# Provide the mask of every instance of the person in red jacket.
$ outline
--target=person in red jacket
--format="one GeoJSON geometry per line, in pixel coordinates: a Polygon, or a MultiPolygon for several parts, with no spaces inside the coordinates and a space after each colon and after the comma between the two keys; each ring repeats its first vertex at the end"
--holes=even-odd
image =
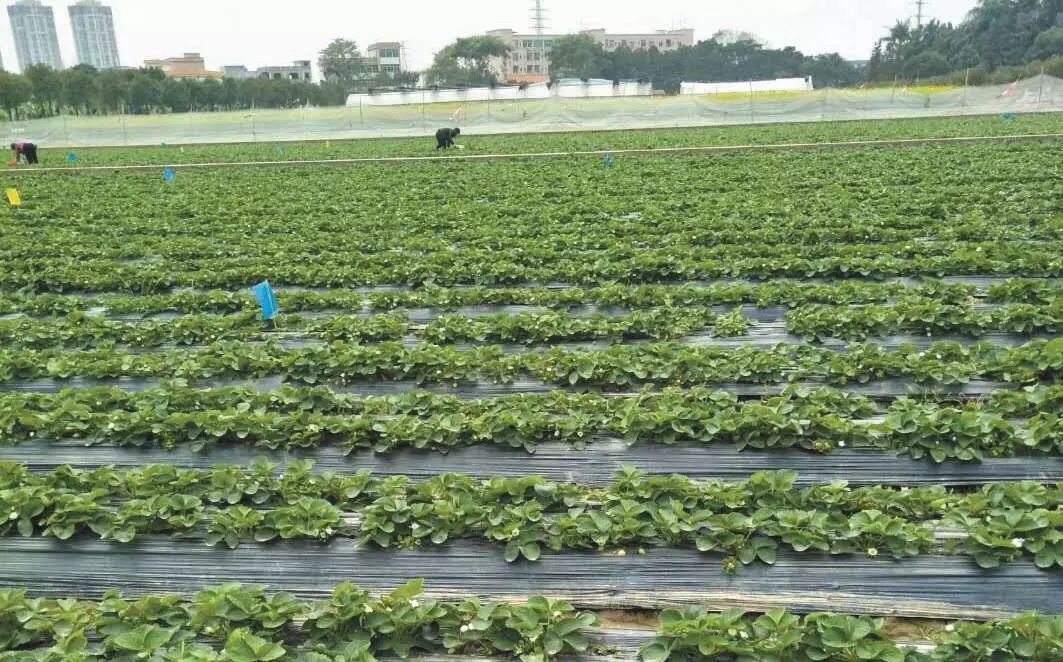
{"type": "Polygon", "coordinates": [[[26,141],[15,141],[11,146],[13,157],[15,164],[19,163],[24,159],[29,164],[38,164],[37,147],[34,143],[26,141]]]}

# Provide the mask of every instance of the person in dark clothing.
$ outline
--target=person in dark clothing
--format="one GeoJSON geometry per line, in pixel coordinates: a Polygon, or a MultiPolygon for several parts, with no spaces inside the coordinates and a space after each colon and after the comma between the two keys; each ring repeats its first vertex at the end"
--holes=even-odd
{"type": "Polygon", "coordinates": [[[11,147],[15,163],[19,163],[24,159],[29,164],[38,164],[37,147],[34,143],[26,141],[18,141],[11,144],[11,147]]]}
{"type": "Polygon", "coordinates": [[[443,148],[454,147],[454,138],[460,134],[460,128],[441,128],[435,134],[437,142],[437,150],[443,148]]]}

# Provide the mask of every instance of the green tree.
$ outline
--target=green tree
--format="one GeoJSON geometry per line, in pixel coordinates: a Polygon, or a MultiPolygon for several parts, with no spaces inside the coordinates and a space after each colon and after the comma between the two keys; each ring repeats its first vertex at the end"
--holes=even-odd
{"type": "Polygon", "coordinates": [[[191,104],[191,94],[188,85],[183,81],[169,79],[162,84],[160,99],[161,105],[168,108],[172,112],[187,112],[191,104]]]}
{"type": "Polygon", "coordinates": [[[498,82],[496,76],[488,69],[492,58],[503,58],[509,53],[509,47],[495,36],[484,35],[460,38],[437,53],[431,67],[425,74],[429,83],[444,85],[490,85],[498,82]]]}
{"type": "MultiPolygon", "coordinates": [[[[334,106],[345,105],[348,93],[346,87],[341,84],[333,82],[323,81],[317,88],[317,99],[315,103],[322,106],[334,106]]],[[[414,77],[414,83],[416,83],[416,74],[414,77]]]]}
{"type": "Polygon", "coordinates": [[[20,107],[29,102],[32,96],[32,86],[23,76],[0,70],[0,104],[7,112],[10,120],[15,121],[18,117],[18,111],[20,107]]]}
{"type": "Polygon", "coordinates": [[[586,79],[599,77],[603,76],[604,51],[601,45],[590,35],[582,34],[561,36],[554,40],[550,57],[550,74],[552,78],[572,77],[586,79]]]}
{"type": "Polygon", "coordinates": [[[99,73],[96,81],[98,105],[103,112],[122,112],[129,102],[130,82],[129,72],[121,70],[107,70],[99,73]]]}
{"type": "Polygon", "coordinates": [[[1022,66],[1033,60],[1049,59],[1063,53],[1063,0],[980,0],[963,21],[955,26],[934,21],[914,28],[906,22],[897,22],[873,53],[868,76],[873,80],[889,80],[896,76],[906,77],[938,75],[970,70],[970,81],[976,84],[1028,74],[1022,66]],[[942,64],[942,56],[948,64],[947,70],[942,64]]]}
{"type": "Polygon", "coordinates": [[[906,78],[917,79],[931,77],[946,74],[952,70],[952,66],[945,56],[933,50],[926,50],[908,59],[904,64],[903,73],[906,78]]]}
{"type": "Polygon", "coordinates": [[[129,83],[128,100],[130,112],[138,114],[146,114],[162,105],[162,85],[151,77],[144,75],[135,75],[129,83]]]}
{"type": "Polygon", "coordinates": [[[239,106],[240,98],[240,85],[238,80],[233,78],[226,78],[221,81],[220,105],[227,110],[233,110],[239,106]]]}
{"type": "Polygon", "coordinates": [[[362,55],[355,41],[338,38],[333,41],[320,52],[318,62],[319,68],[325,80],[351,83],[365,76],[366,68],[362,55]]]}
{"type": "MultiPolygon", "coordinates": [[[[1059,56],[1063,56],[1063,25],[1052,27],[1039,33],[1026,53],[1026,60],[1037,60],[1046,59],[1059,56]]],[[[1063,21],[1063,14],[1061,14],[1061,21],[1063,21]]]]}
{"type": "Polygon", "coordinates": [[[98,71],[90,65],[81,64],[59,72],[62,90],[60,103],[64,107],[72,109],[75,114],[88,113],[97,103],[96,82],[98,71]]]}
{"type": "Polygon", "coordinates": [[[193,106],[196,110],[209,111],[213,111],[222,107],[224,95],[223,84],[219,81],[215,79],[206,79],[208,80],[199,81],[194,84],[191,89],[193,106]]]}
{"type": "Polygon", "coordinates": [[[56,70],[45,64],[36,64],[26,67],[23,75],[30,85],[33,100],[37,106],[39,116],[57,115],[62,93],[62,79],[56,70]]]}
{"type": "Polygon", "coordinates": [[[863,77],[860,71],[837,53],[829,53],[807,58],[803,70],[803,75],[811,76],[815,87],[844,87],[857,84],[863,77]]]}

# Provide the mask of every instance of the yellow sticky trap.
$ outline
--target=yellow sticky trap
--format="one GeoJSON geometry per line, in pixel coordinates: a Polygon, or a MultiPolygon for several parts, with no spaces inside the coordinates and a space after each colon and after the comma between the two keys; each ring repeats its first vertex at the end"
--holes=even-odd
{"type": "Polygon", "coordinates": [[[7,188],[6,191],[6,195],[10,205],[16,207],[20,207],[22,202],[20,192],[15,188],[7,188]]]}

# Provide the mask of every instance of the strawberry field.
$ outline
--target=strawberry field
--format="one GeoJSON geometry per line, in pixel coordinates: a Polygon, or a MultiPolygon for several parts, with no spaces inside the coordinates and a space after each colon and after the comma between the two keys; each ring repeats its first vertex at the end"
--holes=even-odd
{"type": "MultiPolygon", "coordinates": [[[[390,657],[663,660],[1063,660],[1063,163],[1057,138],[943,144],[542,159],[179,169],[171,182],[155,171],[26,172],[7,178],[24,202],[0,216],[0,660],[297,660],[351,662],[390,657]],[[266,279],[275,287],[280,315],[264,322],[249,287],[266,279]]],[[[529,152],[1059,132],[1058,117],[1046,115],[847,124],[468,138],[471,152],[529,152]]],[[[83,150],[77,159],[86,166],[267,159],[262,145],[83,150]]],[[[282,148],[279,160],[422,154],[423,144],[394,139],[282,148]]]]}

